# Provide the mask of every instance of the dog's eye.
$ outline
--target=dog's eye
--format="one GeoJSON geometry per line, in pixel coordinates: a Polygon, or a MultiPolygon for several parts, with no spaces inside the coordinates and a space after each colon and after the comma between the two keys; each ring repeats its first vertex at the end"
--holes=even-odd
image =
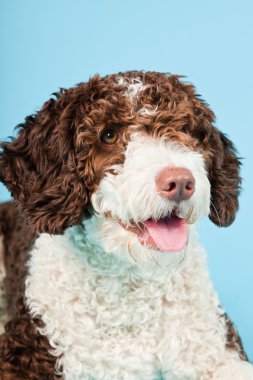
{"type": "Polygon", "coordinates": [[[115,144],[118,140],[118,134],[115,129],[112,128],[108,128],[101,134],[100,139],[103,142],[107,144],[115,144]]]}

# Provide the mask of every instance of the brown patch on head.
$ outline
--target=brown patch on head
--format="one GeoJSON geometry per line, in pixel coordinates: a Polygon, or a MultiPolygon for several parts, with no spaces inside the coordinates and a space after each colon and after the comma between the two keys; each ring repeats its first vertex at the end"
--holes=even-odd
{"type": "Polygon", "coordinates": [[[131,105],[128,99],[122,95],[122,88],[113,86],[109,77],[102,79],[97,75],[87,83],[81,83],[77,87],[67,90],[62,90],[52,99],[45,103],[41,110],[34,115],[26,118],[25,123],[18,126],[19,130],[17,138],[12,141],[1,144],[2,150],[0,157],[0,178],[6,185],[18,201],[19,206],[23,209],[29,222],[40,232],[61,233],[69,226],[80,223],[87,209],[91,192],[95,189],[107,168],[114,164],[123,161],[123,149],[126,141],[122,138],[124,129],[132,118],[131,111],[131,105]],[[112,147],[100,141],[100,133],[109,126],[117,128],[120,137],[118,143],[112,147]]]}
{"type": "Polygon", "coordinates": [[[88,84],[88,90],[86,94],[88,98],[87,104],[88,112],[84,112],[80,119],[80,124],[77,125],[75,132],[75,151],[77,167],[78,172],[81,179],[87,186],[90,194],[94,191],[105,172],[109,167],[115,164],[122,163],[124,159],[124,151],[127,142],[125,138],[125,131],[134,118],[131,112],[131,103],[123,94],[122,89],[118,86],[108,77],[100,79],[97,75],[88,84]],[[101,136],[109,129],[114,130],[118,136],[117,142],[111,145],[101,141],[101,136]]]}
{"type": "Polygon", "coordinates": [[[237,197],[240,179],[238,174],[239,164],[232,143],[212,126],[214,115],[205,103],[196,94],[193,86],[180,81],[178,76],[151,72],[145,73],[135,71],[117,75],[112,75],[102,78],[96,76],[86,83],[82,83],[72,89],[59,91],[54,99],[50,99],[35,115],[27,117],[25,123],[20,125],[17,138],[11,142],[2,144],[3,151],[0,155],[0,178],[10,190],[26,214],[29,222],[33,224],[36,230],[54,233],[61,233],[69,226],[79,223],[88,207],[91,193],[95,190],[104,174],[111,165],[124,162],[124,151],[129,137],[128,132],[132,124],[138,130],[158,138],[173,139],[202,153],[206,160],[209,177],[212,187],[212,204],[216,207],[211,212],[210,217],[216,224],[227,225],[232,222],[238,207],[237,197]],[[125,83],[137,77],[145,85],[132,100],[127,96],[125,83]],[[119,137],[116,144],[105,144],[101,139],[101,135],[106,128],[112,128],[116,130],[119,137]],[[144,108],[157,110],[152,114],[146,114],[139,111],[144,108]],[[125,79],[123,84],[119,84],[119,75],[125,79]]]}

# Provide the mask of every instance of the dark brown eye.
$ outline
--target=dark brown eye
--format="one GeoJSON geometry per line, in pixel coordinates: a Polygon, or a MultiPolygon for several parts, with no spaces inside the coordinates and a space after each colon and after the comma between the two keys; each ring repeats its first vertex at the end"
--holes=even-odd
{"type": "Polygon", "coordinates": [[[118,134],[115,129],[111,128],[107,128],[102,134],[101,133],[100,140],[107,144],[115,144],[118,140],[118,134]]]}

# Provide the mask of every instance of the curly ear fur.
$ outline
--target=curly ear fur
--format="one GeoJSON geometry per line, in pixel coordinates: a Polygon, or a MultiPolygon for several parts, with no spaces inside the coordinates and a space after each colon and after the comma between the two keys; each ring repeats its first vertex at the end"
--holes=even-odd
{"type": "Polygon", "coordinates": [[[232,142],[222,133],[217,129],[214,126],[210,138],[210,142],[212,149],[212,161],[209,173],[209,178],[211,185],[211,209],[209,217],[216,225],[224,227],[229,226],[234,220],[239,206],[238,201],[240,190],[241,179],[239,173],[240,165],[240,161],[236,154],[236,150],[232,142]]]}
{"type": "Polygon", "coordinates": [[[19,130],[17,138],[10,142],[1,143],[0,164],[0,180],[5,184],[24,211],[28,220],[38,232],[61,233],[68,226],[78,223],[81,219],[84,208],[87,201],[87,192],[83,184],[79,179],[76,169],[73,142],[73,122],[75,109],[74,98],[71,102],[71,90],[62,90],[56,94],[56,99],[50,99],[36,115],[26,117],[25,123],[18,125],[19,130]]]}

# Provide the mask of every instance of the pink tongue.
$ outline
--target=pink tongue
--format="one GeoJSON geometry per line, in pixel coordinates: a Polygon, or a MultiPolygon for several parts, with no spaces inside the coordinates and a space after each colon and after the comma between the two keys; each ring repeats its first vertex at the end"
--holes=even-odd
{"type": "Polygon", "coordinates": [[[156,222],[152,220],[148,220],[145,224],[146,230],[153,240],[155,244],[160,251],[168,252],[172,252],[179,251],[186,245],[187,241],[187,226],[184,219],[174,216],[170,217],[172,218],[165,218],[160,220],[156,222]]]}

